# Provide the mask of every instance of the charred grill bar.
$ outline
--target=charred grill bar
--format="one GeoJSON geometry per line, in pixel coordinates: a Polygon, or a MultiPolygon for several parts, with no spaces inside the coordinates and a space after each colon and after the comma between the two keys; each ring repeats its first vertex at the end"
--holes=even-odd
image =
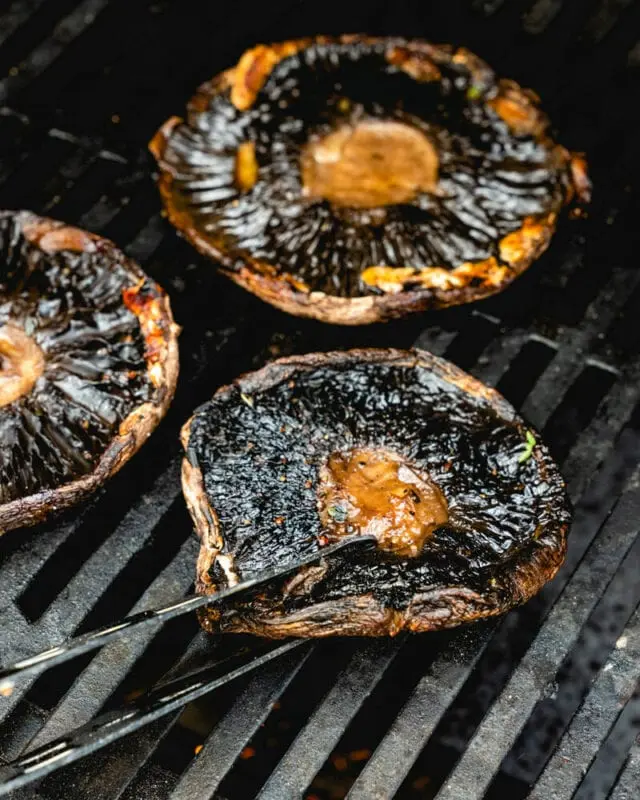
{"type": "MultiPolygon", "coordinates": [[[[532,602],[497,623],[447,633],[369,642],[335,640],[296,650],[259,671],[38,784],[16,799],[185,798],[380,797],[497,798],[506,791],[514,798],[636,798],[640,784],[639,718],[640,629],[638,449],[640,445],[639,273],[637,263],[640,166],[633,105],[640,89],[640,2],[500,0],[438,4],[370,2],[366,16],[337,1],[311,12],[306,4],[281,2],[267,19],[239,4],[224,13],[194,2],[15,0],[0,10],[0,205],[57,217],[115,240],[170,292],[181,335],[182,373],[174,404],[151,440],[90,504],[45,529],[10,533],[0,540],[1,662],[6,663],[58,640],[191,592],[197,545],[179,489],[179,426],[221,384],[279,354],[366,345],[426,347],[500,389],[544,435],[567,476],[576,511],[567,560],[558,577],[532,602]],[[377,327],[345,330],[286,317],[217,276],[163,221],[144,146],[151,134],[170,113],[178,113],[195,85],[226,66],[254,42],[357,29],[465,43],[503,73],[537,89],[568,148],[588,150],[596,190],[588,216],[562,226],[546,256],[504,294],[480,305],[377,327]]],[[[0,756],[7,761],[124,702],[168,672],[170,678],[238,649],[242,641],[231,637],[213,644],[189,619],[153,635],[133,637],[37,678],[0,701],[0,756]]]]}

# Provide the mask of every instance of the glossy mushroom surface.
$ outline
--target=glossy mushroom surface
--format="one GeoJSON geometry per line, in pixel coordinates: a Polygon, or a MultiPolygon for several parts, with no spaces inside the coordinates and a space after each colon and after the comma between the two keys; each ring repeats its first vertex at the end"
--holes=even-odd
{"type": "Polygon", "coordinates": [[[178,374],[177,327],[173,321],[168,298],[161,289],[109,241],[88,232],[25,211],[0,213],[0,531],[38,523],[51,513],[77,503],[94,491],[129,459],[159,422],[172,398],[178,374]]]}
{"type": "Polygon", "coordinates": [[[557,570],[563,560],[570,512],[564,483],[546,447],[500,395],[446,361],[422,351],[356,350],[281,359],[220,389],[183,427],[183,489],[202,544],[197,566],[197,590],[206,594],[317,551],[343,536],[374,534],[378,545],[370,552],[340,553],[262,591],[256,598],[219,610],[210,608],[202,620],[209,631],[250,632],[269,637],[344,635],[393,635],[403,628],[418,631],[442,628],[501,613],[532,596],[557,570]]]}
{"type": "Polygon", "coordinates": [[[291,313],[335,323],[358,324],[387,319],[423,309],[444,307],[477,300],[502,290],[548,247],[562,207],[576,195],[587,201],[590,191],[584,160],[554,142],[536,96],[511,81],[498,79],[489,67],[469,51],[396,38],[320,37],[254,47],[243,55],[236,66],[201,86],[189,105],[186,121],[173,117],[157,133],[150,145],[160,167],[159,188],[171,222],[201,251],[216,260],[230,278],[272,304],[291,313]]]}

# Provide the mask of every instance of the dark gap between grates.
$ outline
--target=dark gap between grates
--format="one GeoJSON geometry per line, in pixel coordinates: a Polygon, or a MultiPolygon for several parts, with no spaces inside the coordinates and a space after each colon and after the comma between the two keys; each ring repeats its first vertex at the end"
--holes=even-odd
{"type": "Polygon", "coordinates": [[[457,337],[447,349],[445,357],[464,369],[470,369],[477,360],[481,353],[497,333],[497,326],[495,321],[480,313],[475,313],[470,316],[468,325],[461,329],[457,337]]]}
{"type": "MultiPolygon", "coordinates": [[[[346,730],[335,748],[309,788],[309,793],[316,796],[321,800],[344,797],[397,716],[418,682],[428,670],[430,662],[440,652],[447,648],[456,649],[469,632],[464,628],[456,631],[435,632],[427,635],[411,635],[387,670],[372,695],[367,699],[346,730]]],[[[480,627],[489,628],[483,622],[480,627]]]]}
{"type": "Polygon", "coordinates": [[[46,137],[43,141],[41,147],[28,159],[16,165],[16,169],[6,178],[0,187],[0,207],[4,207],[17,209],[34,205],[42,204],[43,190],[48,180],[52,180],[58,174],[59,164],[71,155],[74,149],[72,145],[62,140],[46,137]]]}
{"type": "Polygon", "coordinates": [[[596,675],[603,666],[630,618],[640,602],[640,585],[637,580],[637,571],[640,564],[640,538],[637,538],[598,604],[590,616],[578,639],[557,673],[556,680],[548,687],[544,697],[539,701],[511,751],[507,756],[487,795],[487,800],[499,800],[508,791],[513,800],[524,798],[539,775],[570,721],[587,694],[596,675]]]}
{"type": "MultiPolygon", "coordinates": [[[[614,786],[625,765],[626,755],[634,744],[638,745],[638,732],[640,728],[640,682],[633,695],[621,711],[606,740],[590,766],[581,785],[575,795],[573,800],[590,800],[594,798],[605,797],[614,786]]],[[[637,791],[638,785],[636,781],[635,790],[637,791]]]]}
{"type": "MultiPolygon", "coordinates": [[[[182,530],[190,535],[191,527],[185,519],[186,512],[180,503],[176,502],[157,527],[146,547],[136,553],[119,573],[89,612],[74,633],[78,634],[93,629],[125,616],[153,579],[172,559],[184,538],[176,537],[176,531],[182,530]]],[[[86,667],[95,656],[95,652],[44,673],[34,683],[25,696],[25,700],[50,711],[57,705],[71,683],[86,667]]]]}
{"type": "Polygon", "coordinates": [[[18,67],[20,63],[38,43],[50,36],[52,28],[78,4],[78,0],[50,0],[40,4],[34,12],[26,16],[24,22],[0,45],[0,74],[5,74],[13,67],[18,67]]]}
{"type": "Polygon", "coordinates": [[[545,370],[555,355],[556,351],[552,344],[539,338],[532,338],[526,342],[496,386],[497,390],[507,398],[516,408],[521,406],[535,385],[537,379],[545,370]]]}
{"type": "Polygon", "coordinates": [[[118,181],[121,177],[128,175],[128,166],[124,164],[110,160],[99,158],[89,164],[85,172],[74,181],[72,186],[67,186],[65,192],[60,196],[54,196],[46,208],[46,212],[52,216],[65,219],[75,217],[74,209],[91,208],[90,212],[79,221],[86,227],[95,231],[101,228],[101,218],[92,207],[99,204],[101,198],[106,191],[111,195],[117,193],[118,181]]]}
{"type": "Polygon", "coordinates": [[[611,372],[592,365],[587,365],[582,371],[548,421],[544,429],[544,439],[549,442],[555,458],[562,460],[566,457],[573,443],[595,414],[601,402],[616,381],[616,376],[611,372]]]}
{"type": "Polygon", "coordinates": [[[138,469],[135,458],[110,480],[111,493],[103,492],[98,503],[89,509],[77,528],[51,556],[39,570],[16,600],[16,604],[31,623],[37,621],[97,548],[107,540],[132,503],[151,486],[156,475],[166,464],[160,458],[151,464],[147,461],[147,469],[143,472],[138,469]],[[111,498],[115,494],[119,502],[115,504],[111,498]]]}
{"type": "Polygon", "coordinates": [[[608,334],[605,348],[611,348],[624,356],[640,353],[640,326],[638,318],[638,308],[640,308],[640,286],[638,286],[632,294],[622,310],[618,314],[616,319],[608,334]]]}
{"type": "Polygon", "coordinates": [[[164,515],[144,548],[134,555],[101,596],[76,631],[76,635],[89,631],[125,616],[150,583],[173,559],[184,540],[192,535],[192,523],[180,496],[164,515]]]}
{"type": "Polygon", "coordinates": [[[278,763],[325,694],[330,690],[340,671],[346,664],[351,656],[364,642],[359,639],[348,640],[337,639],[320,642],[260,729],[246,744],[245,751],[219,786],[219,792],[222,797],[254,797],[278,763]]]}
{"type": "Polygon", "coordinates": [[[513,670],[536,637],[539,627],[549,612],[594,539],[615,502],[616,495],[609,492],[613,478],[617,490],[627,480],[635,465],[635,461],[623,473],[619,472],[621,465],[616,462],[616,474],[612,479],[606,463],[594,478],[577,507],[566,561],[555,579],[523,607],[513,611],[499,622],[487,649],[460,691],[456,700],[443,715],[428,743],[408,773],[401,790],[399,797],[433,797],[466,747],[474,732],[505,685],[513,670]]]}

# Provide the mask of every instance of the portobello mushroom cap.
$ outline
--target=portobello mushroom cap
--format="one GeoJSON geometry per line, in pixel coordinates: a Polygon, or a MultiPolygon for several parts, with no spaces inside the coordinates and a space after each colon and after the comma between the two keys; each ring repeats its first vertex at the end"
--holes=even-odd
{"type": "Polygon", "coordinates": [[[0,532],[41,522],[47,515],[83,500],[124,464],[142,444],[164,414],[172,398],[178,374],[177,328],[173,320],[167,295],[107,239],[26,211],[1,211],[0,216],[0,532]]]}
{"type": "Polygon", "coordinates": [[[303,39],[249,49],[235,66],[202,85],[189,103],[186,121],[171,117],[149,143],[160,167],[159,188],[170,220],[202,253],[216,260],[230,279],[286,312],[341,324],[370,323],[429,308],[439,308],[477,300],[502,290],[548,247],[562,206],[576,194],[588,201],[590,187],[583,158],[554,143],[548,133],[549,122],[538,106],[538,97],[509,80],[499,80],[485,63],[467,50],[396,38],[346,36],[303,39]]]}
{"type": "Polygon", "coordinates": [[[500,395],[450,363],[426,352],[366,349],[283,358],[220,389],[183,427],[183,490],[201,542],[197,568],[197,592],[209,594],[275,567],[291,563],[345,536],[373,534],[377,541],[373,550],[343,551],[262,590],[253,599],[206,610],[200,620],[209,632],[249,632],[267,637],[349,635],[393,635],[402,629],[423,631],[448,627],[501,613],[532,596],[557,571],[564,558],[570,511],[564,482],[546,447],[500,395]]]}

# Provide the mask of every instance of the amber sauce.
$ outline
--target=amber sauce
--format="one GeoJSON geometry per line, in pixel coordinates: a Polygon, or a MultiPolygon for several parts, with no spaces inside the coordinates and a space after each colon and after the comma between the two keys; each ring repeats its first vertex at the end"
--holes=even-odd
{"type": "Polygon", "coordinates": [[[321,521],[330,539],[358,533],[375,535],[380,548],[404,556],[417,556],[433,531],[448,520],[448,507],[442,492],[425,473],[393,453],[376,449],[358,449],[345,453],[333,453],[321,469],[318,496],[318,504],[321,521]]]}

